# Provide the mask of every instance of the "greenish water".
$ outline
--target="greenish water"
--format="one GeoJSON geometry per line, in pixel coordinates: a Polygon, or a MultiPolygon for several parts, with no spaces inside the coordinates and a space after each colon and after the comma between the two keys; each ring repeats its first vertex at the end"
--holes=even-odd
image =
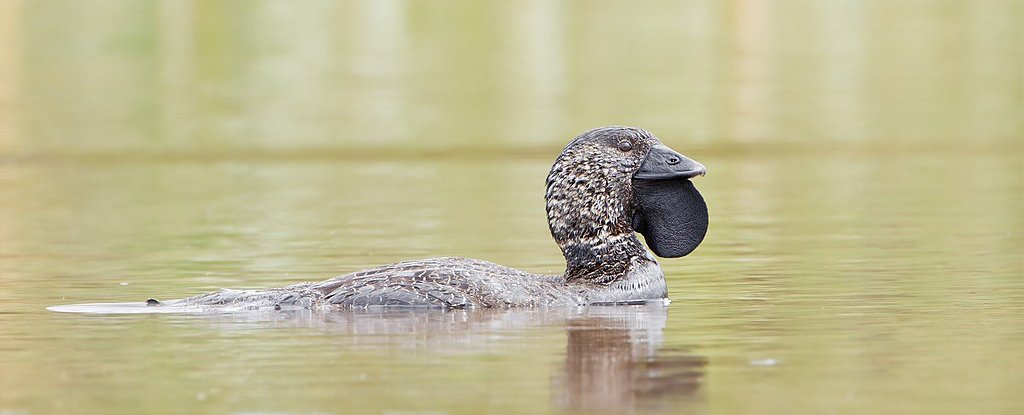
{"type": "Polygon", "coordinates": [[[0,414],[96,413],[564,413],[568,412],[775,413],[1017,413],[1024,404],[1024,177],[1022,9],[1018,2],[501,2],[356,2],[260,2],[0,1],[0,414]],[[55,304],[183,297],[225,287],[268,287],[324,278],[397,260],[452,255],[481,258],[535,272],[560,273],[563,263],[544,222],[543,181],[552,160],[573,134],[605,124],[641,125],[710,169],[696,184],[709,202],[712,226],[703,245],[686,259],[662,260],[673,302],[669,307],[606,307],[561,311],[262,313],[229,315],[68,315],[43,310],[55,304]]]}

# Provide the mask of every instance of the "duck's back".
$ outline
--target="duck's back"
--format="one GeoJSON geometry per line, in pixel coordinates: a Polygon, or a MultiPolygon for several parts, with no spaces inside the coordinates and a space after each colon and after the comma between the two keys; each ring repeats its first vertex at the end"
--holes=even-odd
{"type": "Polygon", "coordinates": [[[507,307],[569,305],[580,304],[583,300],[575,288],[566,284],[560,277],[535,275],[482,260],[449,257],[403,262],[373,268],[341,276],[318,283],[304,283],[268,290],[225,290],[186,299],[182,302],[191,305],[249,307],[363,307],[376,306],[461,308],[470,307],[507,307]]]}

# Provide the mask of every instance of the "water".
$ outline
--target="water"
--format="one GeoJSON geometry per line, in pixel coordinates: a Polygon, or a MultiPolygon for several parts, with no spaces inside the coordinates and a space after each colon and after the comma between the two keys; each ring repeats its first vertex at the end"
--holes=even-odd
{"type": "Polygon", "coordinates": [[[1014,2],[691,2],[676,4],[522,2],[488,5],[453,2],[444,10],[413,2],[304,3],[302,8],[271,2],[4,2],[0,7],[0,413],[530,413],[615,412],[730,413],[1017,413],[1024,400],[1024,168],[1021,6],[1014,2]],[[540,273],[561,273],[562,260],[546,229],[542,183],[552,160],[574,133],[612,123],[644,125],[672,147],[708,166],[710,174],[694,182],[708,201],[712,224],[704,244],[687,258],[663,261],[673,302],[669,307],[600,307],[558,311],[267,313],[212,315],[81,315],[46,312],[43,307],[60,304],[184,297],[224,287],[269,287],[325,278],[383,263],[442,255],[472,256],[540,273]]]}

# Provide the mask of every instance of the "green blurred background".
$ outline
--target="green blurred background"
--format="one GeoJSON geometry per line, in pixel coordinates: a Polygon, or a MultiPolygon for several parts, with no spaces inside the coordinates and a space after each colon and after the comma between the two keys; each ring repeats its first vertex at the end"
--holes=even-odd
{"type": "Polygon", "coordinates": [[[504,149],[550,153],[579,131],[606,124],[640,125],[679,145],[759,150],[780,145],[822,148],[869,146],[930,149],[935,147],[1020,149],[1022,88],[1021,5],[1016,1],[689,1],[353,2],[41,0],[3,1],[0,12],[0,106],[0,150],[5,156],[163,154],[234,157],[255,154],[271,157],[362,149],[504,149]]]}
{"type": "Polygon", "coordinates": [[[1020,1],[381,1],[0,0],[0,413],[567,413],[663,411],[689,413],[1018,413],[1024,388],[1024,8],[1020,1]],[[83,316],[47,312],[43,307],[67,303],[179,298],[225,287],[267,287],[321,279],[392,261],[446,255],[482,258],[534,272],[560,273],[564,264],[546,229],[542,188],[550,163],[570,138],[586,129],[609,124],[638,125],[710,168],[696,183],[710,205],[711,228],[703,245],[687,258],[661,261],[674,303],[663,311],[577,311],[583,315],[464,312],[386,316],[339,313],[327,316],[83,316]]]}

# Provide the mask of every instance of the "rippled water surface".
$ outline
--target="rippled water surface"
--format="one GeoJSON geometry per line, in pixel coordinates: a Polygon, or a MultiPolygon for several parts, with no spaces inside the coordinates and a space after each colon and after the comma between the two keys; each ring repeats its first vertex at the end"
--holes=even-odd
{"type": "Polygon", "coordinates": [[[1024,163],[1021,7],[1017,2],[701,2],[673,3],[553,2],[451,3],[439,10],[417,2],[308,3],[0,1],[0,413],[579,413],[608,412],[731,413],[1019,413],[1024,401],[1024,163]],[[274,312],[197,315],[85,315],[47,312],[51,305],[183,297],[226,287],[269,287],[329,277],[397,260],[453,255],[481,258],[535,272],[558,274],[564,264],[544,221],[543,182],[551,162],[573,134],[601,124],[642,125],[710,170],[695,183],[710,204],[711,228],[703,245],[685,259],[664,259],[672,305],[512,311],[274,312]]]}

